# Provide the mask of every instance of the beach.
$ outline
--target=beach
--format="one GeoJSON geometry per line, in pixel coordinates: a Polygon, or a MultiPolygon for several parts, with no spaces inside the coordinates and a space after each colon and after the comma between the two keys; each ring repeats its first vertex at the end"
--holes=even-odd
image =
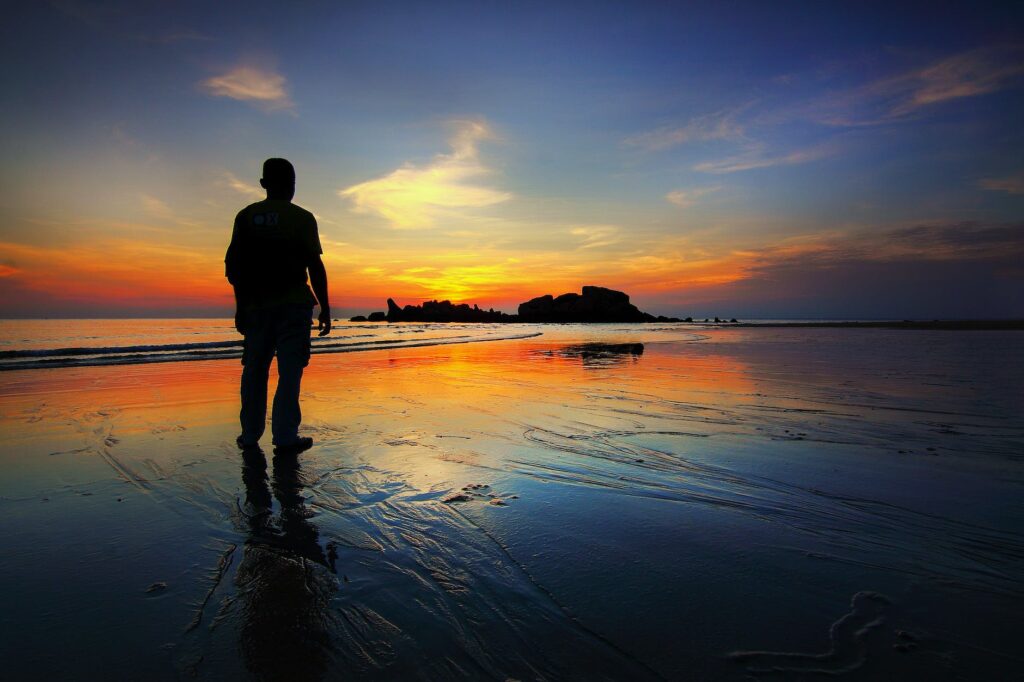
{"type": "MultiPolygon", "coordinates": [[[[337,342],[357,345],[313,355],[303,382],[303,430],[315,447],[295,457],[275,457],[266,434],[262,453],[242,454],[236,446],[240,363],[236,356],[182,362],[181,352],[232,352],[230,346],[134,351],[147,359],[95,362],[0,372],[0,572],[4,587],[2,649],[11,679],[673,679],[1008,679],[1022,675],[1018,638],[1024,604],[1024,332],[853,328],[723,327],[691,325],[373,325],[345,325],[337,342]]],[[[223,342],[201,334],[198,342],[167,335],[153,341],[122,339],[124,348],[223,342]]]]}

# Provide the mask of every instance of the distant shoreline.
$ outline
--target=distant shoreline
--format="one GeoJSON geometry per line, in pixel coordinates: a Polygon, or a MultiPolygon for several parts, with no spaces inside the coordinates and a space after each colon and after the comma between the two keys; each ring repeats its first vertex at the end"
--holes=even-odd
{"type": "Polygon", "coordinates": [[[928,330],[978,331],[1013,330],[1024,330],[1024,320],[944,320],[918,321],[905,320],[901,321],[817,322],[811,321],[805,322],[725,323],[717,326],[728,328],[740,327],[745,328],[771,328],[790,327],[805,328],[809,327],[832,328],[870,328],[928,330]]]}

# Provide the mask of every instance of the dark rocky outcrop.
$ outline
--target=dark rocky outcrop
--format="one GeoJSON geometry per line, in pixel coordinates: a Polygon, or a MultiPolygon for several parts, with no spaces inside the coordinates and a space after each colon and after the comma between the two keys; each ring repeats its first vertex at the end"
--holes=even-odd
{"type": "Polygon", "coordinates": [[[548,322],[681,322],[679,318],[652,315],[641,311],[629,301],[629,296],[623,292],[596,286],[584,286],[581,293],[567,293],[556,297],[545,295],[520,304],[517,315],[510,315],[493,309],[483,310],[476,305],[454,304],[449,301],[427,301],[419,305],[406,305],[401,308],[391,297],[387,301],[388,309],[386,313],[375,312],[369,315],[368,321],[386,320],[390,322],[548,322]]]}
{"type": "Polygon", "coordinates": [[[365,322],[367,321],[367,317],[362,315],[356,315],[358,316],[354,316],[349,319],[350,322],[365,322]]]}
{"type": "Polygon", "coordinates": [[[407,305],[401,308],[389,297],[386,318],[389,322],[407,321],[428,322],[509,322],[516,321],[516,317],[492,309],[486,310],[481,309],[476,305],[460,304],[456,305],[447,300],[443,301],[426,301],[421,306],[407,305]]]}
{"type": "Polygon", "coordinates": [[[373,322],[379,322],[387,320],[387,316],[385,312],[381,311],[377,311],[371,313],[368,318],[368,321],[373,322]]]}
{"type": "Polygon", "coordinates": [[[581,294],[567,293],[556,297],[545,295],[520,304],[518,311],[518,320],[522,322],[627,322],[680,321],[675,318],[658,317],[642,312],[634,305],[629,302],[629,296],[623,292],[596,286],[583,286],[581,294]]]}

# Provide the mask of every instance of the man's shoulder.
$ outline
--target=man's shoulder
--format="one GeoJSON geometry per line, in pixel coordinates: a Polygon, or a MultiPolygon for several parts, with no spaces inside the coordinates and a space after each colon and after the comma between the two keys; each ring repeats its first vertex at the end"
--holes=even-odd
{"type": "Polygon", "coordinates": [[[290,205],[291,209],[296,216],[304,220],[310,221],[314,224],[317,222],[313,213],[296,204],[292,203],[290,205]]]}
{"type": "Polygon", "coordinates": [[[244,216],[252,213],[259,210],[265,202],[266,203],[264,199],[263,201],[255,202],[248,205],[241,209],[237,214],[236,218],[240,218],[244,216]]]}
{"type": "Polygon", "coordinates": [[[294,223],[304,223],[316,227],[316,220],[313,213],[294,203],[267,199],[250,204],[240,210],[236,217],[236,221],[246,222],[246,217],[264,213],[278,212],[286,216],[294,223]]]}

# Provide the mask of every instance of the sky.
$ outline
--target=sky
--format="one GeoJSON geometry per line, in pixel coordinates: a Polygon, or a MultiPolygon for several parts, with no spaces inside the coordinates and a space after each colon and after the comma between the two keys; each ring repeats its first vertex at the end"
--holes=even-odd
{"type": "Polygon", "coordinates": [[[263,159],[275,156],[291,159],[297,170],[296,202],[314,213],[318,222],[335,314],[383,311],[388,296],[403,304],[443,298],[513,312],[522,300],[598,285],[626,291],[643,311],[685,317],[903,319],[1024,317],[1024,6],[1020,3],[625,2],[611,3],[298,2],[188,3],[56,0],[17,4],[5,11],[2,40],[4,105],[0,109],[4,221],[0,222],[0,317],[210,316],[231,314],[232,293],[223,275],[223,258],[236,212],[263,196],[258,183],[263,159]]]}

